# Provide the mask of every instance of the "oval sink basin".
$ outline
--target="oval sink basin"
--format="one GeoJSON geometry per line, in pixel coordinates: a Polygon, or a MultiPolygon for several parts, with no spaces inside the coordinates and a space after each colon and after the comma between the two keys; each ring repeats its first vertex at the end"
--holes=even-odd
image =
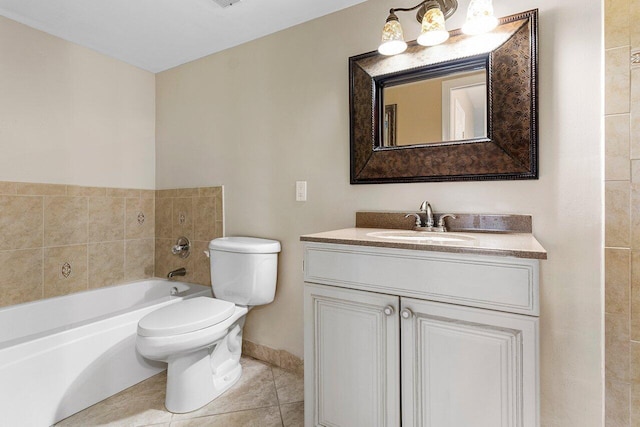
{"type": "Polygon", "coordinates": [[[367,233],[368,236],[373,237],[386,239],[412,241],[418,243],[431,243],[464,242],[469,242],[475,240],[474,237],[452,233],[433,232],[406,230],[400,230],[396,231],[384,231],[367,233]]]}

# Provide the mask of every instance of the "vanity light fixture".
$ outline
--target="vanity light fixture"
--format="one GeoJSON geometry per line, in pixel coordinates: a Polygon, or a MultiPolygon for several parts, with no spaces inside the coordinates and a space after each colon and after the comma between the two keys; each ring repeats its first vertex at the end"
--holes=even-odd
{"type": "Polygon", "coordinates": [[[462,28],[462,32],[468,35],[475,35],[488,32],[494,29],[498,23],[498,19],[494,16],[492,0],[471,0],[468,8],[466,20],[462,28]]]}
{"type": "Polygon", "coordinates": [[[421,35],[417,39],[418,44],[425,46],[431,46],[443,43],[449,38],[449,34],[445,27],[445,20],[453,14],[457,9],[458,4],[456,0],[425,0],[415,6],[408,8],[394,8],[390,9],[389,15],[384,26],[382,34],[382,40],[378,50],[381,55],[393,55],[401,53],[408,47],[404,39],[403,32],[397,16],[394,12],[408,12],[417,10],[416,17],[417,21],[421,23],[422,27],[421,35]]]}

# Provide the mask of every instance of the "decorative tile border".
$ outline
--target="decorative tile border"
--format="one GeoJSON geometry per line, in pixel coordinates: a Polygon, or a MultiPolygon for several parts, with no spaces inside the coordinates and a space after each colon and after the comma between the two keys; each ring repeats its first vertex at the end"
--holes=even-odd
{"type": "Polygon", "coordinates": [[[631,52],[630,62],[631,64],[631,68],[639,68],[640,66],[640,50],[636,50],[631,52]]]}

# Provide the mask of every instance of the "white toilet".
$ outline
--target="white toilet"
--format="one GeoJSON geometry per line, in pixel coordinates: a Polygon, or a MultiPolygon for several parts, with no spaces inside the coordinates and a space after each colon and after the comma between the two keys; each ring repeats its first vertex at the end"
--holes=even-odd
{"type": "Polygon", "coordinates": [[[168,410],[175,413],[184,413],[198,409],[213,400],[237,382],[241,375],[240,361],[242,342],[242,330],[247,312],[253,306],[267,304],[274,300],[277,274],[277,257],[282,247],[278,241],[246,237],[228,237],[213,240],[209,243],[212,286],[214,298],[199,297],[178,302],[164,307],[148,314],[139,321],[136,346],[140,354],[149,359],[168,363],[166,400],[165,405],[168,410]]]}

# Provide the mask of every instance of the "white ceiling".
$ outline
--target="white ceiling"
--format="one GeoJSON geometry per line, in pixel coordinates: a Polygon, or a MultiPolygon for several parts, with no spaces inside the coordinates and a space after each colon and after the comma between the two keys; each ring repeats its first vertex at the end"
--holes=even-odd
{"type": "Polygon", "coordinates": [[[261,37],[365,1],[361,0],[242,0],[225,9],[212,0],[0,0],[0,15],[89,48],[152,72],[159,72],[202,57],[261,37]]]}

